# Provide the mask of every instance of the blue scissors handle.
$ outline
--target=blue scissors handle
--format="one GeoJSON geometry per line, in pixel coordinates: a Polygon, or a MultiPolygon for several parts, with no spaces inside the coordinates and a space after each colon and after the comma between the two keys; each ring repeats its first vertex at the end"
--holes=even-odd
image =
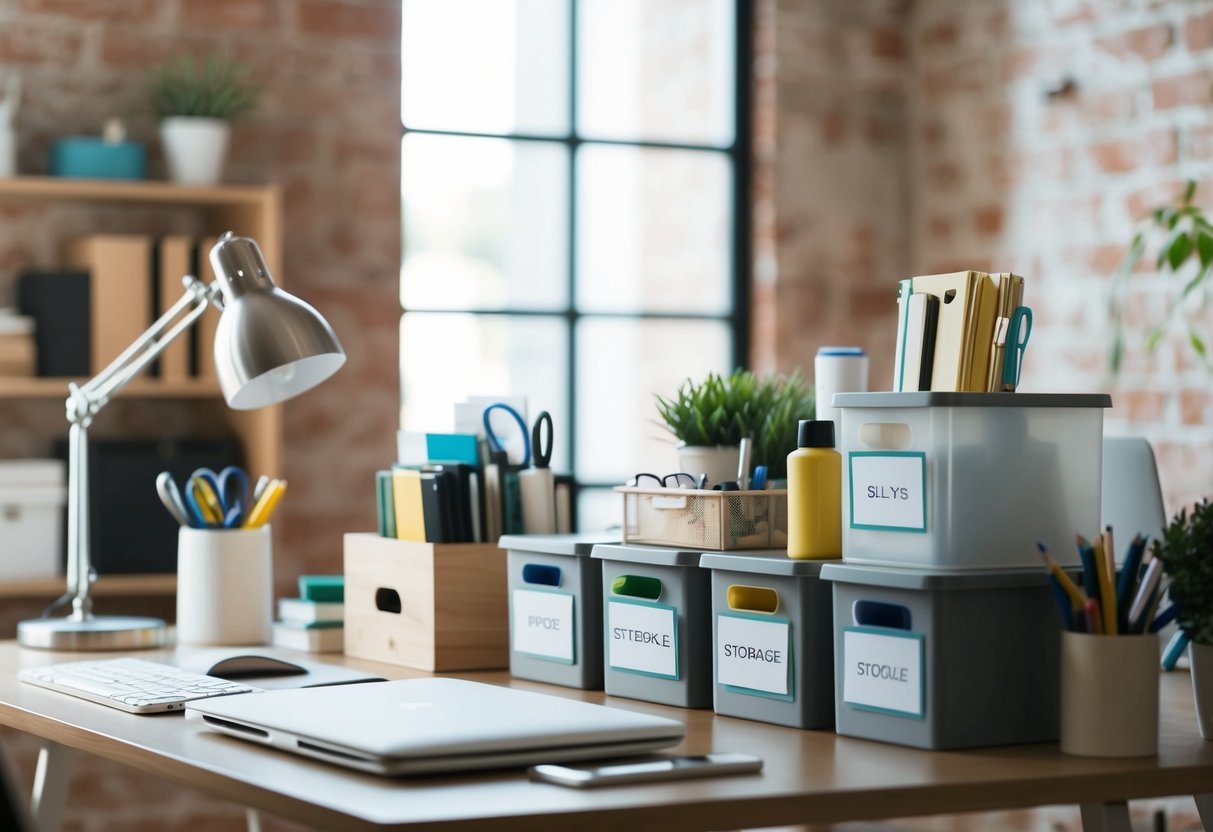
{"type": "Polygon", "coordinates": [[[1008,324],[1002,380],[1002,390],[1013,392],[1019,383],[1023,359],[1031,333],[1033,320],[1031,308],[1025,306],[1019,306],[1014,310],[1008,324]]]}
{"type": "MultiPolygon", "coordinates": [[[[194,471],[187,482],[185,497],[190,513],[200,520],[206,516],[200,512],[193,496],[193,482],[200,479],[206,481],[218,499],[224,524],[238,525],[249,502],[249,482],[246,473],[238,466],[227,466],[217,474],[210,468],[200,468],[194,471]]],[[[205,526],[205,520],[200,525],[205,526]]]]}
{"type": "Polygon", "coordinates": [[[506,455],[506,450],[492,427],[490,415],[494,410],[502,410],[511,416],[517,424],[521,433],[524,449],[523,457],[520,463],[523,467],[529,466],[531,459],[531,449],[530,436],[525,421],[519,412],[507,404],[499,402],[488,405],[484,410],[482,418],[487,440],[493,454],[506,455]]]}

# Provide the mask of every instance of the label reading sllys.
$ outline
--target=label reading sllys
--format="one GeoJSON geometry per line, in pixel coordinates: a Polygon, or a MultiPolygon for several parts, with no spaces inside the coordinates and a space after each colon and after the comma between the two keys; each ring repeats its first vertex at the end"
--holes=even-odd
{"type": "Polygon", "coordinates": [[[614,669],[677,680],[679,676],[677,641],[677,612],[675,608],[664,605],[628,600],[610,600],[607,606],[607,631],[606,636],[609,666],[614,669]]]}
{"type": "Polygon", "coordinates": [[[570,664],[575,663],[574,596],[569,593],[515,589],[512,593],[513,625],[513,651],[570,664]]]}
{"type": "Polygon", "coordinates": [[[717,679],[720,684],[757,692],[787,696],[792,693],[790,682],[790,623],[784,619],[767,620],[727,613],[717,615],[717,653],[716,657],[717,679]]]}
{"type": "Polygon", "coordinates": [[[867,452],[849,453],[851,527],[859,529],[926,532],[926,475],[925,452],[867,452]]]}
{"type": "Polygon", "coordinates": [[[843,699],[846,704],[860,709],[901,716],[923,719],[925,697],[923,667],[924,644],[922,635],[888,628],[850,627],[844,629],[843,654],[843,699]]]}

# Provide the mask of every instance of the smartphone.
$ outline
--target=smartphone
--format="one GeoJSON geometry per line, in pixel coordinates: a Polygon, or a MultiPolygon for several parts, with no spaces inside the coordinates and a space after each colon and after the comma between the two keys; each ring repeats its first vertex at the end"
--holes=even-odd
{"type": "Polygon", "coordinates": [[[751,755],[738,753],[717,752],[704,755],[650,758],[635,760],[577,765],[536,765],[528,769],[531,779],[565,786],[582,788],[619,784],[647,782],[757,772],[762,768],[762,759],[751,755]]]}

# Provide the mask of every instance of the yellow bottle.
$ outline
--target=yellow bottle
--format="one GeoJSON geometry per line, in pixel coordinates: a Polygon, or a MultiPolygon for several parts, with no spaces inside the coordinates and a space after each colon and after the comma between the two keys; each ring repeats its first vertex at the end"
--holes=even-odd
{"type": "Polygon", "coordinates": [[[800,559],[831,559],[841,557],[842,540],[841,479],[841,456],[834,448],[834,422],[827,420],[800,420],[798,432],[798,449],[789,454],[787,461],[788,485],[788,557],[800,559]]]}

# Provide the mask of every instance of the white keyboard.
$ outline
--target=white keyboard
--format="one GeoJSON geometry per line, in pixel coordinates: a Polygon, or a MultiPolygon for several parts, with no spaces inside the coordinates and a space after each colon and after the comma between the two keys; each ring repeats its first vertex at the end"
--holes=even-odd
{"type": "Polygon", "coordinates": [[[21,681],[78,697],[133,713],[147,713],[182,710],[186,701],[240,693],[261,692],[259,688],[187,671],[167,664],[131,658],[110,659],[73,662],[19,670],[18,677],[21,681]]]}

